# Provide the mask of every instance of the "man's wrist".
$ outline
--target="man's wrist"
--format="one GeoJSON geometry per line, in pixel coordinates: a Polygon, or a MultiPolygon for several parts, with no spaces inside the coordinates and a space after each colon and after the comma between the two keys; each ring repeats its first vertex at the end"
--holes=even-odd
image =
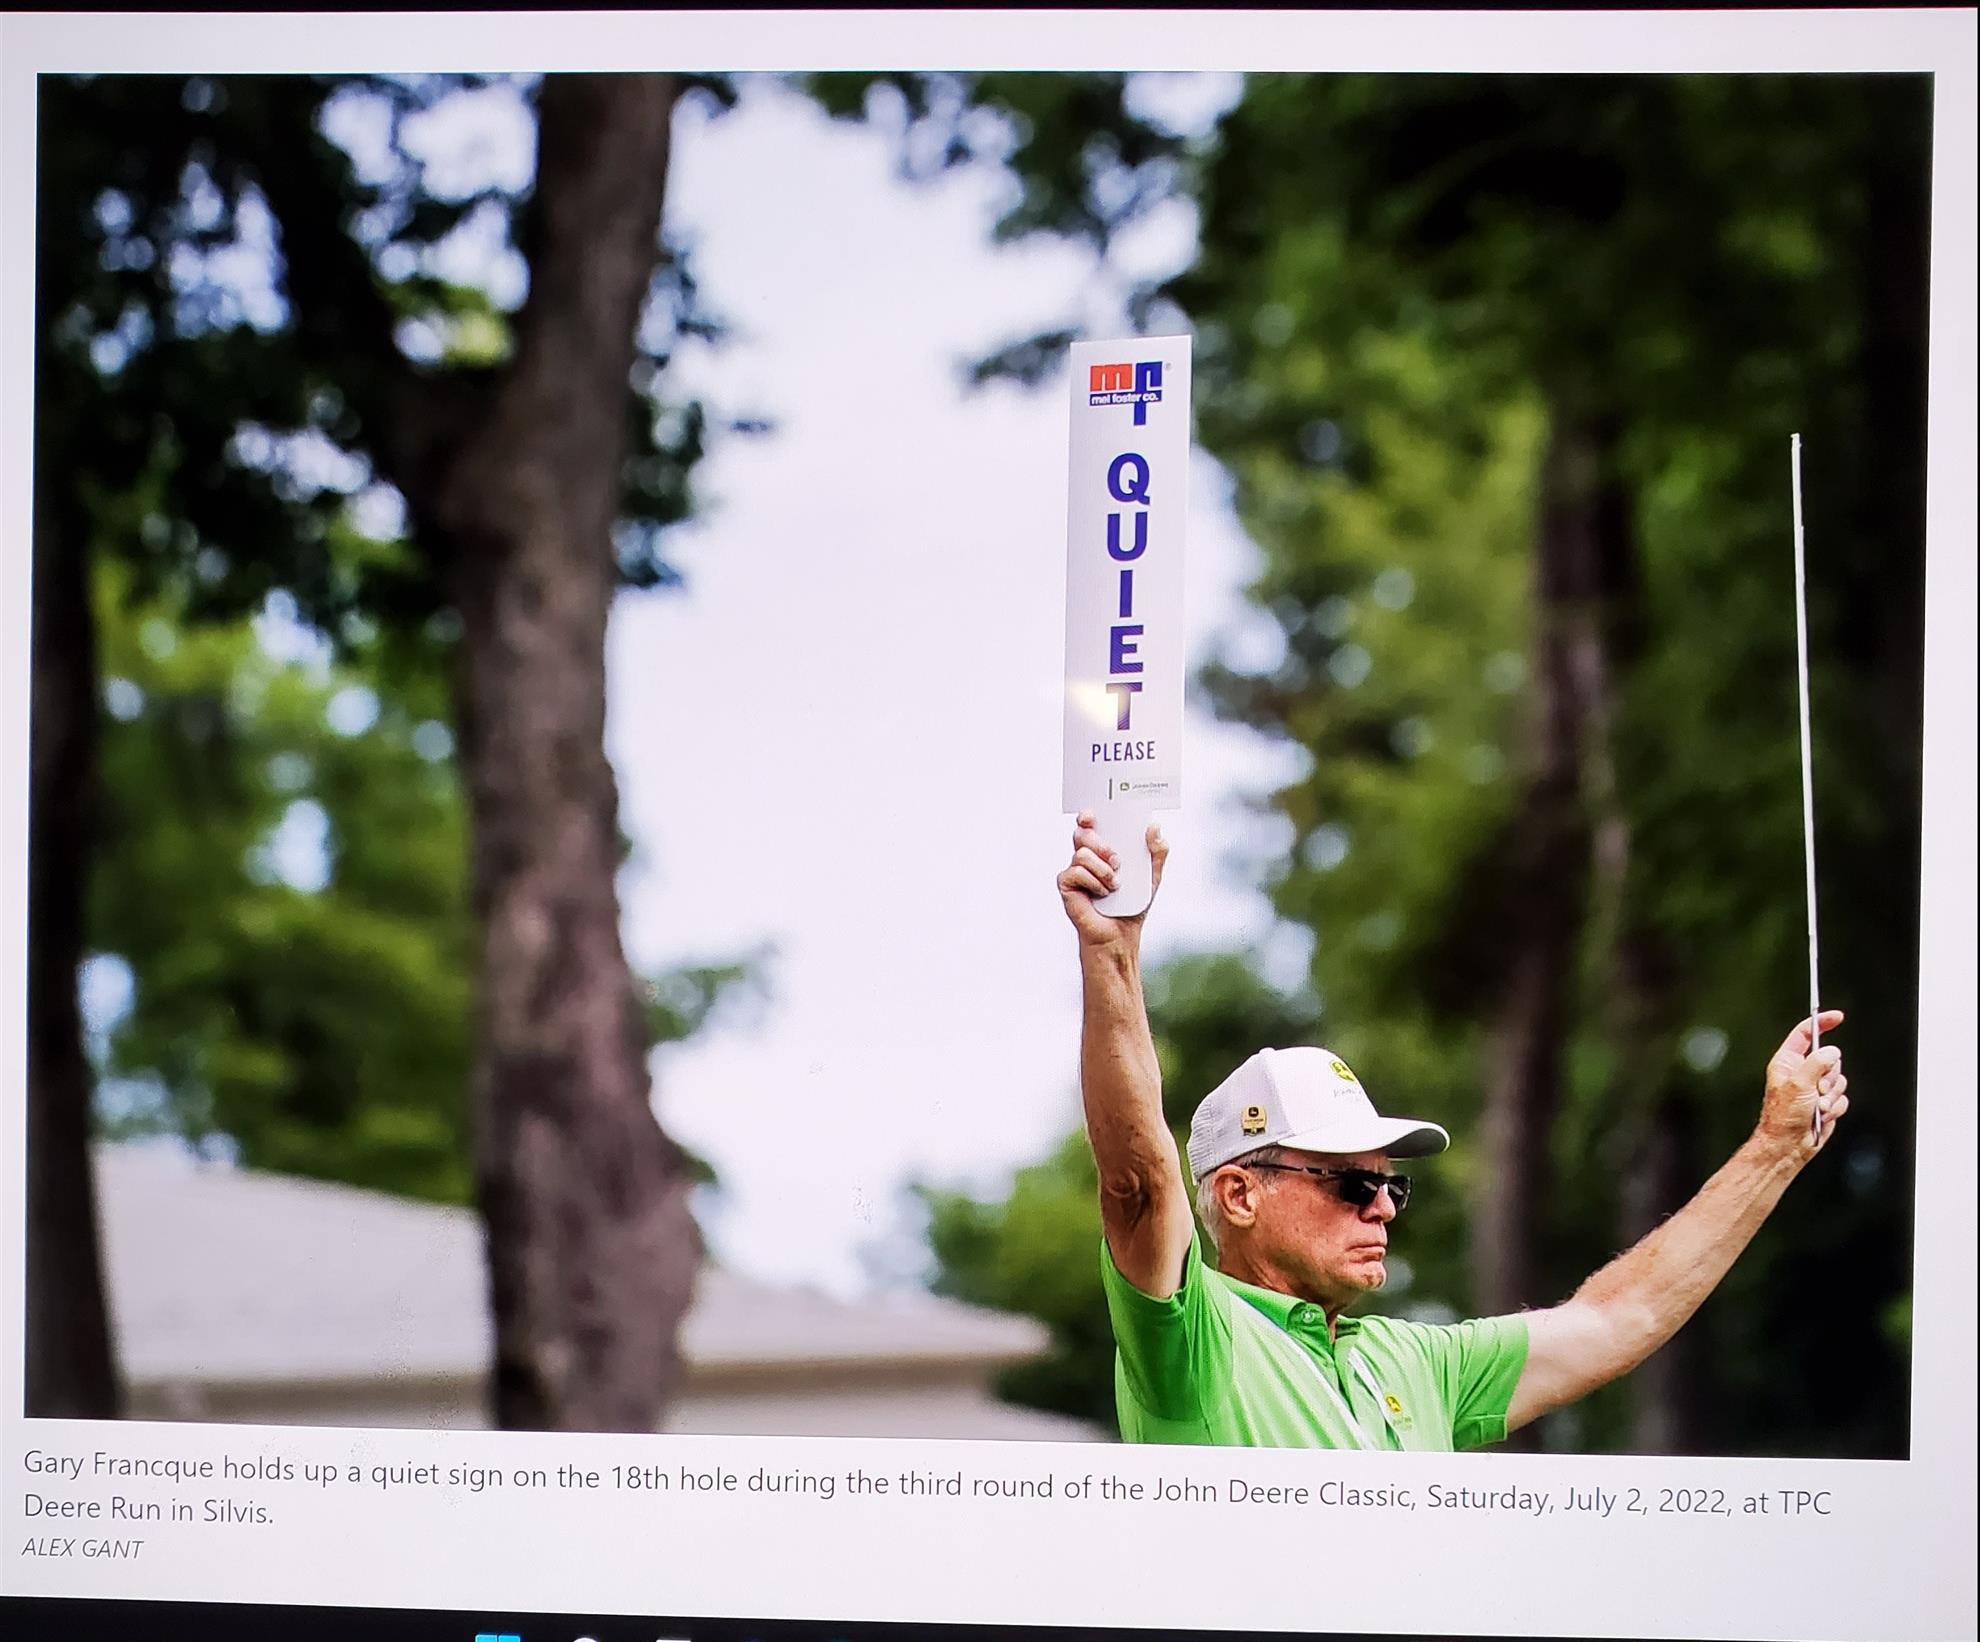
{"type": "Polygon", "coordinates": [[[1119,921],[1116,929],[1091,936],[1082,931],[1079,938],[1082,963],[1117,972],[1123,979],[1139,979],[1140,923],[1119,921]]]}
{"type": "Polygon", "coordinates": [[[1778,1177],[1783,1184],[1795,1177],[1813,1154],[1805,1145],[1803,1136],[1769,1130],[1764,1124],[1757,1127],[1740,1150],[1740,1154],[1752,1168],[1761,1173],[1778,1177]]]}

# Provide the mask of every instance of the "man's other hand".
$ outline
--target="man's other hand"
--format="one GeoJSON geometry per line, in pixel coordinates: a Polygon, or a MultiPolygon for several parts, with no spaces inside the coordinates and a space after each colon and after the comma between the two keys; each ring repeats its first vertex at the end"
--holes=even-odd
{"type": "MultiPolygon", "coordinates": [[[[1058,875],[1057,884],[1065,910],[1083,945],[1103,945],[1125,938],[1136,938],[1146,913],[1119,919],[1100,912],[1093,902],[1115,889],[1120,856],[1097,832],[1095,815],[1082,811],[1076,818],[1071,863],[1058,875]]],[[[1152,863],[1152,886],[1159,891],[1168,849],[1158,826],[1150,824],[1145,835],[1152,863]]]]}
{"type": "MultiPolygon", "coordinates": [[[[1849,1107],[1841,1050],[1828,1042],[1815,1050],[1809,1021],[1803,1020],[1789,1033],[1769,1061],[1759,1131],[1762,1138],[1796,1161],[1804,1161],[1826,1144],[1849,1107]],[[1813,1133],[1814,1115],[1820,1109],[1823,1130],[1818,1142],[1813,1133]]],[[[1817,1018],[1824,1037],[1845,1019],[1842,1010],[1827,1010],[1817,1018]]]]}

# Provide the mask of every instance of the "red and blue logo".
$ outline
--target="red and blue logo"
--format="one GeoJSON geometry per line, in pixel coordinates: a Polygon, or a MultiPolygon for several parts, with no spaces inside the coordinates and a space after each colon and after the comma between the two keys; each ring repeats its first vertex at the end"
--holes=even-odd
{"type": "Polygon", "coordinates": [[[1094,364],[1090,367],[1089,390],[1089,405],[1094,407],[1127,404],[1134,406],[1133,424],[1137,426],[1145,425],[1148,404],[1161,402],[1163,365],[1159,360],[1129,363],[1094,364]]]}

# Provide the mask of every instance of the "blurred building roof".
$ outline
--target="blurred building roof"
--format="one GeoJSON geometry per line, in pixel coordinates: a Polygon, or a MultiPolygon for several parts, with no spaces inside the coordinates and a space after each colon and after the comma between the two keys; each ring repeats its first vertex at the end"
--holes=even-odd
{"type": "MultiPolygon", "coordinates": [[[[175,1147],[99,1147],[96,1158],[113,1324],[134,1411],[225,1418],[227,1406],[306,1405],[313,1394],[332,1403],[359,1394],[403,1400],[409,1387],[446,1388],[477,1405],[491,1350],[480,1225],[474,1213],[344,1186],[199,1162],[175,1147]]],[[[761,1283],[709,1266],[683,1330],[688,1428],[724,1428],[692,1417],[695,1400],[727,1411],[719,1419],[748,1426],[748,1407],[777,1408],[774,1429],[803,1429],[807,1416],[792,1397],[828,1396],[839,1385],[870,1403],[881,1386],[911,1400],[917,1389],[971,1429],[921,1433],[930,1435],[1093,1438],[1090,1426],[997,1404],[987,1390],[994,1371],[1044,1350],[1047,1333],[1034,1321],[917,1293],[849,1301],[761,1283]]],[[[850,1403],[815,1414],[824,1429],[844,1431],[850,1403]]],[[[887,1434],[907,1434],[890,1415],[887,1434]]]]}

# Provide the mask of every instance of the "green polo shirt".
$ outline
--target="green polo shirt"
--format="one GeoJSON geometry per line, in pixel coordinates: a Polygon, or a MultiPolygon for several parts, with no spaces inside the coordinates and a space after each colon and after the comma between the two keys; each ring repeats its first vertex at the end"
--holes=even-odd
{"type": "Polygon", "coordinates": [[[1102,1239],[1102,1273],[1116,1344],[1116,1398],[1122,1436],[1126,1441],[1210,1445],[1440,1451],[1474,1448],[1504,1439],[1508,1407],[1527,1358],[1527,1326],[1516,1315],[1438,1326],[1379,1316],[1339,1319],[1332,1338],[1320,1307],[1230,1278],[1206,1265],[1193,1235],[1180,1289],[1166,1300],[1150,1299],[1119,1274],[1102,1239]]]}

